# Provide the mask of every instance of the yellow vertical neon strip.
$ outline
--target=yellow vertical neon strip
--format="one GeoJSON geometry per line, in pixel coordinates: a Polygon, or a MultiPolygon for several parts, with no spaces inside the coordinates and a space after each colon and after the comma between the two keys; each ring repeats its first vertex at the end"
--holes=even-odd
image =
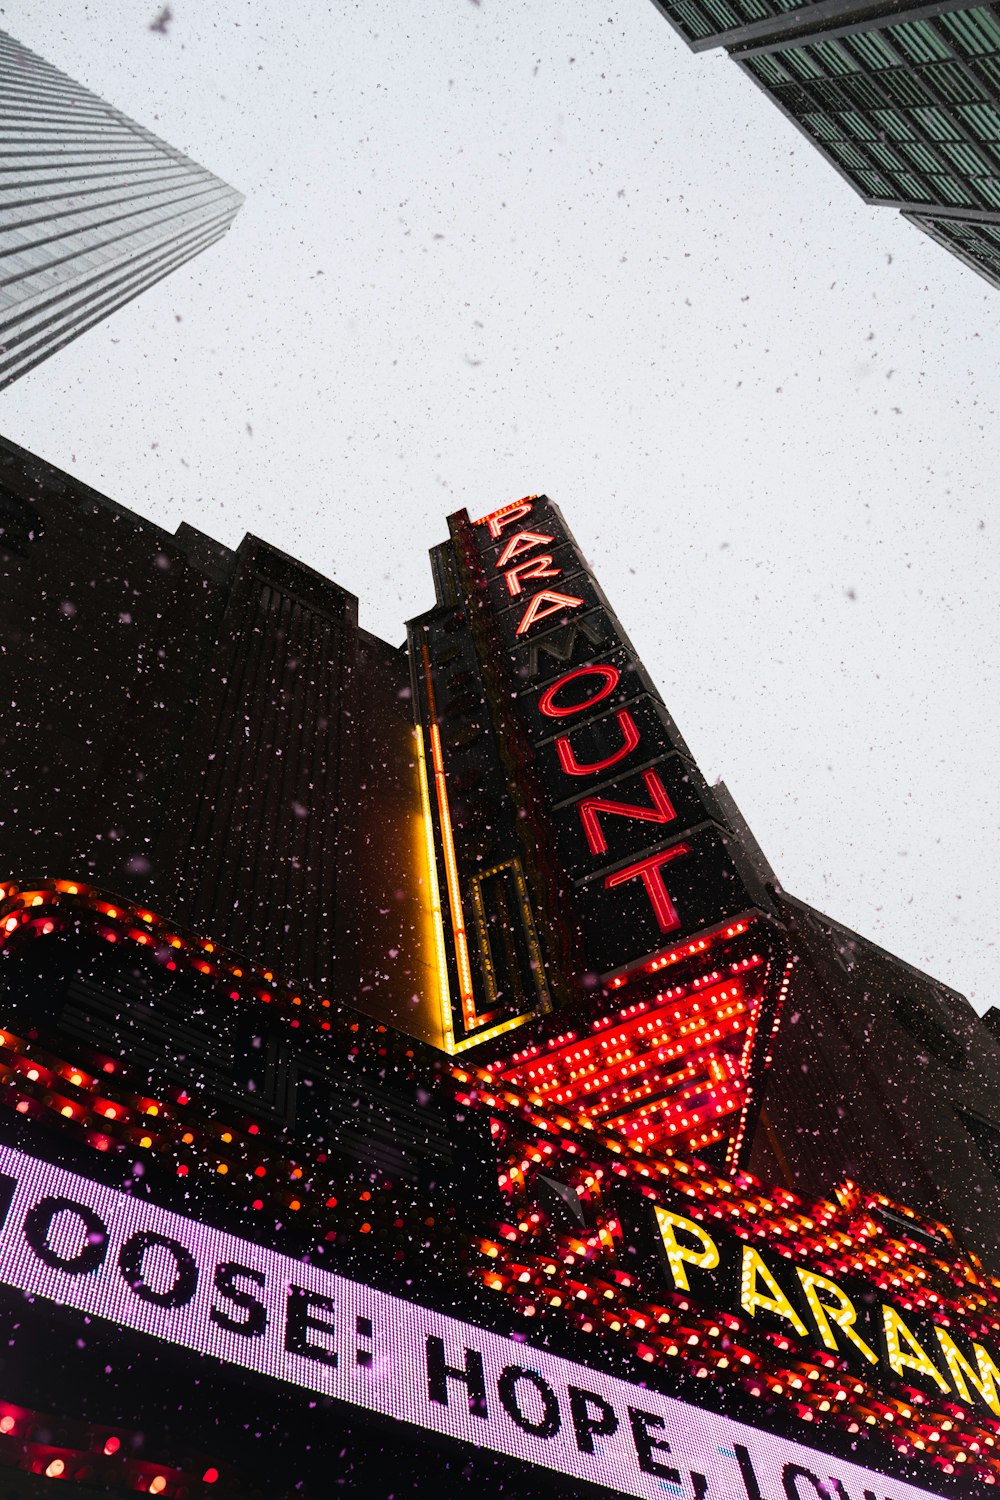
{"type": "Polygon", "coordinates": [[[474,1027],[476,1020],[470,962],[450,813],[440,737],[437,725],[432,723],[430,729],[432,759],[438,803],[443,849],[463,1018],[466,1028],[474,1027]]]}
{"type": "Polygon", "coordinates": [[[455,955],[463,1022],[468,1031],[476,1024],[476,1017],[468,943],[461,898],[461,890],[455,852],[442,745],[436,718],[436,709],[429,651],[424,642],[422,648],[429,713],[431,755],[448,892],[455,955]]]}
{"type": "Polygon", "coordinates": [[[433,827],[423,734],[418,724],[415,728],[418,772],[425,848],[429,900],[434,936],[439,989],[439,999],[445,1050],[450,1054],[454,1053],[454,1031],[442,914],[436,864],[433,827]]]}

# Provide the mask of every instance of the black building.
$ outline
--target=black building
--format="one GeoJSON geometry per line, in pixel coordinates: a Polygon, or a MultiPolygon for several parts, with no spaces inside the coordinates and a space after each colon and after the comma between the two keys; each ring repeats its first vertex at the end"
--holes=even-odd
{"type": "Polygon", "coordinates": [[[474,522],[459,512],[431,560],[438,600],[396,649],[358,630],[352,596],[255,538],[232,552],[185,526],[173,537],[5,443],[0,550],[5,572],[0,730],[7,781],[0,845],[0,1494],[241,1495],[455,1495],[673,1494],[694,1500],[920,1500],[987,1495],[1000,1477],[1000,1265],[996,1035],[959,996],[783,893],[724,787],[709,788],[554,504],[532,495],[474,522]]]}
{"type": "Polygon", "coordinates": [[[894,208],[995,285],[1000,283],[1000,13],[996,6],[966,3],[867,5],[861,0],[819,0],[797,5],[777,4],[770,0],[653,0],[695,52],[723,45],[740,67],[808,137],[867,202],[894,208]]]}
{"type": "MultiPolygon", "coordinates": [[[[359,630],[354,596],[255,537],[231,551],[184,524],[174,537],[7,443],[0,445],[0,627],[4,641],[0,845],[6,869],[35,876],[73,875],[166,913],[208,937],[264,960],[300,984],[376,995],[395,985],[406,1000],[420,985],[404,965],[420,960],[408,942],[403,961],[358,970],[357,933],[363,927],[376,954],[385,955],[415,926],[408,891],[385,910],[386,862],[412,846],[417,789],[406,654],[359,630]]],[[[396,892],[412,877],[412,857],[391,882],[396,892]]]]}

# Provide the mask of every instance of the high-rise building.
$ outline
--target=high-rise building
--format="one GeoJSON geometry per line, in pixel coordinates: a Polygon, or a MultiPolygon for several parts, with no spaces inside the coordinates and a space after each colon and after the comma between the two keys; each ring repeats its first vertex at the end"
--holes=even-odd
{"type": "Polygon", "coordinates": [[[1000,285],[1000,9],[995,5],[946,0],[933,4],[871,5],[862,0],[808,0],[798,5],[769,0],[653,0],[695,52],[721,46],[819,150],[868,203],[893,207],[995,285],[1000,285]]]}
{"type": "Polygon", "coordinates": [[[220,238],[232,223],[243,195],[0,31],[0,389],[17,378],[220,238]]]}
{"type": "Polygon", "coordinates": [[[0,1332],[0,1494],[118,1494],[300,1496],[617,1495],[712,1500],[984,1500],[1000,1481],[1000,1113],[995,1102],[1000,1040],[960,996],[784,892],[723,785],[709,787],[554,504],[532,495],[474,521],[460,511],[431,559],[437,599],[397,649],[359,630],[352,596],[258,539],[230,551],[187,526],[171,536],[7,443],[0,444],[0,561],[4,570],[0,715],[0,1332]]]}

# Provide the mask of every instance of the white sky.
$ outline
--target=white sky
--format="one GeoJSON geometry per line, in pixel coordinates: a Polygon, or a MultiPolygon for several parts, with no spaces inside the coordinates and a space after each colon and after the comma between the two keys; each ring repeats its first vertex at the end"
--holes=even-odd
{"type": "Polygon", "coordinates": [[[150,31],[156,0],[24,0],[0,9],[0,26],[244,191],[248,199],[229,237],[0,396],[0,431],[171,530],[184,518],[232,546],[250,529],[360,594],[362,623],[393,641],[433,597],[425,549],[445,537],[444,515],[463,504],[475,515],[532,490],[559,502],[708,777],[723,776],[787,888],[987,1006],[994,1001],[1000,856],[997,508],[1000,293],[888,210],[869,209],[723,55],[692,56],[647,0],[252,0],[174,0],[167,34],[150,31]]]}

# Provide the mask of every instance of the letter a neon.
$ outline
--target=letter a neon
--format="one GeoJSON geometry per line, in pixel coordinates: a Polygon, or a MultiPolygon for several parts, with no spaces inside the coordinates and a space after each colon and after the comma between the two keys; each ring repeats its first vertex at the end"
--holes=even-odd
{"type": "Polygon", "coordinates": [[[518,636],[522,635],[537,622],[561,610],[582,607],[584,603],[583,599],[548,590],[543,590],[532,597],[516,630],[518,636]]]}

